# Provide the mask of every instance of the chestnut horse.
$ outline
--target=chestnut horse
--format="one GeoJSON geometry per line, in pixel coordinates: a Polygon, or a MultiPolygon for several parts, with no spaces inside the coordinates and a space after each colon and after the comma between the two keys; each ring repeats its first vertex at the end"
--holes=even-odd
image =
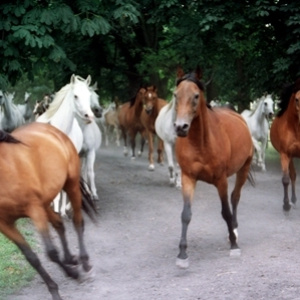
{"type": "MultiPolygon", "coordinates": [[[[155,170],[153,154],[154,148],[154,135],[156,135],[155,126],[155,121],[162,107],[168,103],[164,99],[158,98],[156,86],[151,86],[146,88],[146,90],[143,99],[144,108],[141,114],[141,124],[145,127],[149,150],[148,156],[149,164],[148,170],[151,171],[155,170]]],[[[157,152],[158,156],[157,158],[157,162],[162,164],[163,160],[163,141],[158,135],[157,148],[157,152]]]]}
{"type": "Polygon", "coordinates": [[[227,224],[231,246],[230,255],[240,255],[240,250],[237,243],[237,208],[239,201],[242,187],[248,178],[253,184],[253,179],[249,172],[254,149],[250,132],[244,119],[238,113],[226,108],[210,108],[206,102],[203,84],[199,81],[201,77],[198,67],[195,73],[185,75],[181,69],[176,73],[179,76],[174,94],[176,115],[174,124],[177,137],[175,145],[175,149],[178,162],[181,168],[182,180],[183,209],[181,217],[182,225],[181,239],[179,246],[180,250],[176,263],[179,267],[188,268],[187,243],[187,231],[191,218],[191,208],[196,182],[200,180],[212,184],[217,188],[222,208],[222,215],[227,224]],[[228,184],[227,177],[236,174],[235,185],[231,195],[232,213],[228,199],[228,184]]]}
{"type": "Polygon", "coordinates": [[[25,257],[41,276],[48,288],[53,300],[61,300],[58,290],[58,286],[43,267],[38,257],[15,226],[16,219],[27,217],[30,218],[41,235],[49,258],[63,269],[67,276],[78,278],[80,274],[76,266],[81,263],[85,274],[89,273],[92,267],[89,263],[89,257],[83,239],[83,217],[80,209],[83,208],[94,221],[96,211],[93,203],[80,176],[80,162],[78,154],[72,142],[63,132],[48,124],[34,122],[18,128],[10,134],[0,130],[0,166],[1,170],[0,185],[0,231],[17,245],[25,257]],[[65,234],[65,229],[60,215],[55,213],[49,204],[62,189],[67,193],[73,209],[73,224],[78,237],[79,247],[79,261],[70,253],[65,234]],[[50,222],[60,237],[64,253],[64,259],[62,260],[50,237],[48,222],[50,222]]]}
{"type": "Polygon", "coordinates": [[[132,152],[132,159],[135,159],[135,149],[136,143],[135,139],[137,134],[140,133],[141,137],[141,148],[138,154],[140,157],[142,154],[145,142],[144,136],[145,132],[145,129],[140,120],[140,116],[143,109],[143,97],[145,92],[145,88],[140,88],[137,93],[135,97],[131,99],[131,101],[123,104],[119,107],[118,116],[119,125],[124,143],[124,155],[126,156],[128,155],[127,142],[127,134],[129,135],[132,152]]]}
{"type": "Polygon", "coordinates": [[[271,126],[270,133],[270,140],[275,149],[279,152],[280,156],[281,166],[283,174],[282,178],[282,182],[284,190],[283,207],[284,211],[289,211],[291,207],[288,194],[288,187],[291,180],[292,195],[291,200],[294,205],[297,201],[295,190],[296,172],[293,160],[293,157],[300,157],[300,81],[300,77],[295,83],[288,86],[283,90],[281,97],[281,101],[279,104],[280,109],[271,126]]]}

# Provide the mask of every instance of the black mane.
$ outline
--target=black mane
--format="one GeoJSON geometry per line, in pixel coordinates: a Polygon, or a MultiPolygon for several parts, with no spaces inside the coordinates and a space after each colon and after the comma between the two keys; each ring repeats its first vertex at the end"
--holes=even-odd
{"type": "Polygon", "coordinates": [[[185,80],[190,81],[196,84],[200,90],[205,91],[205,89],[204,85],[201,81],[200,82],[196,76],[197,75],[193,72],[194,73],[189,73],[178,79],[177,78],[176,86],[178,86],[181,82],[185,80]]]}
{"type": "Polygon", "coordinates": [[[279,101],[278,106],[280,109],[277,114],[278,117],[282,116],[287,109],[290,99],[292,94],[298,92],[296,91],[300,90],[300,78],[298,78],[295,83],[291,84],[288,85],[283,88],[280,98],[280,103],[279,101]]]}
{"type": "Polygon", "coordinates": [[[0,142],[13,143],[18,144],[16,143],[21,143],[21,142],[13,137],[13,136],[6,132],[2,130],[0,130],[0,142]]]}

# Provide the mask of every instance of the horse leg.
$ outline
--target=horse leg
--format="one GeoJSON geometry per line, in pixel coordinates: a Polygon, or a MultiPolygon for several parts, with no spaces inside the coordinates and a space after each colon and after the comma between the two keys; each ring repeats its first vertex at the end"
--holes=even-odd
{"type": "Polygon", "coordinates": [[[75,256],[71,254],[68,245],[65,234],[65,228],[62,220],[60,215],[55,213],[50,207],[48,210],[47,208],[47,214],[49,221],[52,225],[53,227],[56,231],[59,237],[60,238],[64,253],[64,262],[65,264],[74,265],[78,265],[78,261],[75,256]]]}
{"type": "Polygon", "coordinates": [[[82,202],[81,199],[80,185],[79,181],[75,181],[70,179],[71,180],[67,180],[66,185],[65,183],[64,189],[68,195],[70,201],[72,205],[73,211],[73,223],[75,230],[77,234],[79,247],[79,257],[84,271],[87,272],[91,271],[92,268],[89,263],[89,257],[83,240],[84,224],[83,217],[81,211],[82,202]]]}
{"type": "Polygon", "coordinates": [[[162,165],[163,165],[163,152],[164,144],[162,140],[162,139],[157,136],[158,142],[157,140],[158,145],[157,154],[158,152],[158,157],[157,162],[162,165]]]}
{"type": "Polygon", "coordinates": [[[260,146],[258,141],[252,137],[253,144],[256,151],[257,158],[257,162],[256,162],[258,167],[262,167],[262,151],[261,146],[260,146]]]}
{"type": "Polygon", "coordinates": [[[237,212],[237,208],[239,203],[241,192],[241,190],[247,179],[251,164],[251,158],[249,158],[241,169],[237,172],[236,176],[235,185],[233,190],[231,194],[232,215],[232,219],[233,229],[236,236],[236,240],[238,237],[238,232],[237,227],[238,229],[237,212]]]}
{"type": "MultiPolygon", "coordinates": [[[[229,239],[231,244],[230,253],[231,256],[236,255],[240,255],[240,250],[237,244],[237,237],[234,231],[235,231],[235,226],[237,226],[237,222],[235,225],[233,223],[233,216],[230,209],[228,198],[228,184],[227,179],[224,174],[224,177],[220,179],[220,180],[216,186],[217,186],[218,193],[221,201],[222,210],[221,211],[222,216],[226,223],[228,228],[229,235],[229,239]]],[[[234,197],[237,205],[239,197],[238,188],[234,197]]]]}
{"type": "Polygon", "coordinates": [[[27,260],[31,265],[39,274],[42,278],[46,285],[49,291],[52,296],[52,300],[62,300],[59,294],[58,290],[58,286],[43,267],[37,255],[33,252],[31,248],[24,238],[15,226],[14,224],[7,224],[2,222],[0,225],[0,231],[7,237],[14,242],[21,251],[27,260]]]}
{"type": "Polygon", "coordinates": [[[116,138],[116,143],[117,147],[120,147],[120,135],[118,125],[116,125],[114,126],[115,130],[116,138]]]}
{"type": "Polygon", "coordinates": [[[297,200],[295,189],[296,175],[296,171],[294,165],[293,160],[291,159],[289,167],[289,174],[291,181],[292,194],[291,198],[291,202],[295,205],[297,200]]]}
{"type": "Polygon", "coordinates": [[[171,186],[175,185],[175,181],[176,179],[174,169],[173,152],[172,144],[168,143],[169,142],[164,141],[164,149],[167,157],[169,173],[169,181],[171,186]]]}
{"type": "Polygon", "coordinates": [[[149,147],[148,152],[149,150],[148,155],[149,165],[148,169],[149,171],[153,171],[155,169],[153,155],[153,148],[154,150],[153,143],[153,135],[149,130],[148,133],[148,149],[149,147]]]}
{"type": "Polygon", "coordinates": [[[127,156],[128,155],[127,140],[127,136],[126,129],[123,127],[119,128],[121,129],[121,135],[123,139],[124,145],[123,152],[124,156],[127,156]]]}
{"type": "Polygon", "coordinates": [[[289,166],[291,165],[290,160],[290,159],[286,154],[282,153],[280,157],[281,161],[281,165],[283,174],[282,177],[282,181],[284,192],[283,207],[284,211],[288,212],[290,210],[291,206],[289,201],[288,192],[288,187],[290,182],[289,171],[289,166]]]}
{"type": "Polygon", "coordinates": [[[195,188],[196,184],[196,180],[183,173],[182,176],[182,184],[183,206],[183,210],[181,216],[182,227],[181,236],[179,247],[180,251],[177,257],[176,264],[178,267],[183,268],[188,268],[189,264],[188,257],[186,252],[187,246],[187,234],[188,226],[191,220],[192,213],[191,208],[195,188]]]}
{"type": "Polygon", "coordinates": [[[135,154],[136,140],[135,142],[136,134],[137,133],[132,133],[134,132],[130,133],[130,141],[131,145],[132,153],[131,159],[135,159],[136,158],[135,154]]]}
{"type": "Polygon", "coordinates": [[[141,133],[141,146],[140,150],[138,154],[138,156],[142,156],[143,150],[144,152],[144,147],[146,140],[143,133],[141,133]]]}
{"type": "Polygon", "coordinates": [[[99,200],[95,183],[95,178],[94,165],[96,157],[95,149],[91,149],[93,150],[88,151],[86,159],[86,167],[87,181],[89,184],[92,194],[93,200],[95,201],[99,200]]]}
{"type": "Polygon", "coordinates": [[[265,154],[267,146],[267,140],[265,139],[263,139],[261,143],[261,156],[262,162],[261,167],[263,172],[267,171],[266,170],[265,161],[265,154]]]}

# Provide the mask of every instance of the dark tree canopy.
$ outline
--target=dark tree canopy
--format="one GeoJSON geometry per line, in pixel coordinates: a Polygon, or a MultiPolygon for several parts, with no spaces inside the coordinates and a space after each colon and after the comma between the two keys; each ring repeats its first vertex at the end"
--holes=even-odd
{"type": "Polygon", "coordinates": [[[294,81],[300,74],[300,7],[296,1],[267,0],[235,1],[208,0],[200,1],[165,0],[143,0],[139,1],[127,0],[82,0],[74,1],[52,0],[27,0],[23,1],[1,1],[0,8],[0,51],[2,59],[0,63],[0,88],[5,89],[17,83],[26,76],[35,83],[39,80],[51,80],[56,90],[67,83],[72,73],[85,77],[90,73],[94,81],[98,82],[101,97],[109,100],[117,96],[123,101],[127,101],[141,84],[147,83],[156,84],[161,97],[169,98],[175,83],[176,66],[181,65],[187,72],[200,65],[203,71],[207,89],[208,101],[214,98],[238,104],[240,108],[247,106],[249,101],[261,96],[265,92],[278,93],[283,84],[294,81]]]}

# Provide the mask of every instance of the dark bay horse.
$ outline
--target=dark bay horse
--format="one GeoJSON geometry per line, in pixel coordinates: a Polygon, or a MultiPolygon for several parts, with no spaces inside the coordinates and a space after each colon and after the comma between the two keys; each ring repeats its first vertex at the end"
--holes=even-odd
{"type": "Polygon", "coordinates": [[[288,187],[291,180],[292,195],[291,200],[294,205],[297,201],[295,190],[296,172],[293,160],[293,157],[300,157],[300,77],[295,83],[288,86],[283,90],[281,97],[281,101],[279,104],[280,109],[271,126],[270,133],[270,139],[273,146],[280,154],[281,167],[283,173],[282,180],[284,191],[283,208],[285,211],[289,211],[291,207],[288,194],[288,187]]]}
{"type": "Polygon", "coordinates": [[[141,148],[138,154],[139,156],[142,154],[145,142],[145,129],[140,120],[140,116],[142,112],[143,108],[143,97],[145,92],[145,88],[140,88],[137,93],[135,97],[129,102],[122,104],[119,108],[118,113],[118,117],[119,125],[124,143],[124,155],[126,156],[128,155],[127,142],[127,135],[129,135],[132,152],[132,159],[135,159],[136,134],[140,133],[141,137],[141,148]]]}
{"type": "Polygon", "coordinates": [[[178,162],[181,168],[182,179],[183,210],[181,215],[182,227],[181,238],[179,246],[180,250],[176,264],[180,267],[184,268],[188,267],[187,244],[187,231],[191,218],[191,208],[196,182],[200,180],[216,186],[221,202],[222,208],[221,212],[224,219],[227,224],[231,246],[230,255],[240,255],[240,250],[237,243],[237,208],[239,201],[242,187],[247,179],[253,180],[249,172],[254,149],[250,132],[246,123],[240,115],[233,111],[225,108],[217,108],[213,109],[208,106],[204,94],[204,87],[200,81],[201,73],[198,67],[196,72],[185,75],[180,68],[177,73],[178,79],[174,94],[176,115],[174,125],[178,137],[175,144],[175,149],[178,162]],[[227,177],[236,174],[235,185],[231,195],[232,213],[228,199],[228,184],[227,177]]]}
{"type": "MultiPolygon", "coordinates": [[[[161,108],[167,104],[167,101],[158,97],[157,90],[155,86],[151,86],[146,88],[146,90],[144,94],[143,101],[144,108],[141,114],[141,119],[140,117],[141,122],[145,129],[148,142],[149,151],[148,155],[149,165],[148,169],[151,171],[155,170],[153,154],[154,148],[154,138],[156,134],[155,127],[155,122],[161,108]]],[[[162,139],[157,136],[158,140],[157,141],[157,153],[158,155],[157,160],[158,164],[163,162],[163,143],[162,139]]]]}
{"type": "Polygon", "coordinates": [[[80,177],[80,160],[74,145],[66,135],[51,125],[34,122],[33,123],[20,127],[9,134],[0,130],[0,167],[1,171],[0,184],[0,231],[7,237],[16,244],[30,264],[35,268],[46,284],[54,300],[61,300],[58,290],[58,286],[43,267],[38,257],[32,250],[15,225],[16,219],[27,217],[31,219],[39,232],[45,245],[49,258],[63,269],[67,276],[78,279],[80,275],[78,268],[80,262],[86,275],[91,271],[88,254],[83,239],[83,219],[81,208],[85,210],[90,217],[95,220],[95,208],[85,184],[80,177]],[[79,249],[79,261],[70,253],[65,234],[65,229],[60,215],[54,212],[50,205],[53,199],[62,189],[67,193],[73,209],[73,224],[78,237],[79,249]],[[48,222],[50,222],[60,237],[64,253],[64,260],[61,259],[50,237],[48,222]]]}

